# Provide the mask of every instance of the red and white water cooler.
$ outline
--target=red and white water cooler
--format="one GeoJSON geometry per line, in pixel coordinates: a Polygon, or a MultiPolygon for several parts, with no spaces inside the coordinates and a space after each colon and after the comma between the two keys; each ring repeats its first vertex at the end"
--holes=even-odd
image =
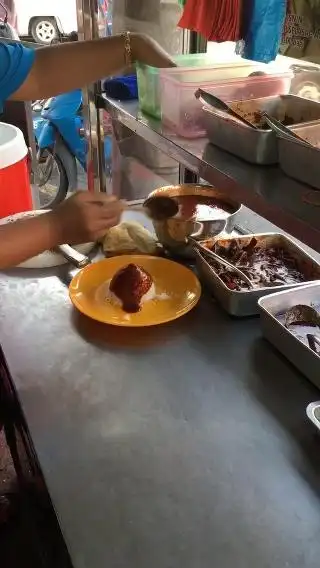
{"type": "Polygon", "coordinates": [[[12,125],[0,122],[0,218],[16,213],[33,209],[32,196],[28,163],[28,149],[25,142],[23,134],[19,129],[12,125]]]}

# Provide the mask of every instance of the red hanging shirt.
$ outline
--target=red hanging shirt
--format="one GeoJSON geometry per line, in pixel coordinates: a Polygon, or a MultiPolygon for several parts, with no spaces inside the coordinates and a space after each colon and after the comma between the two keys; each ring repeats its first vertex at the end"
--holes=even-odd
{"type": "Polygon", "coordinates": [[[223,42],[226,41],[238,41],[240,38],[242,0],[187,0],[183,13],[178,25],[179,27],[200,33],[209,41],[223,42]]]}

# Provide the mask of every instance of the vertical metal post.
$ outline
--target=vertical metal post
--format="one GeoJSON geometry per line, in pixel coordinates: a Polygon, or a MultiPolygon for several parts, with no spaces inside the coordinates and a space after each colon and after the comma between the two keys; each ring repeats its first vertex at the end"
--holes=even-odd
{"type": "Polygon", "coordinates": [[[36,154],[36,145],[33,127],[33,123],[32,110],[31,103],[27,102],[29,103],[25,103],[26,121],[27,128],[28,132],[28,139],[29,147],[31,150],[31,174],[30,179],[32,190],[33,209],[40,209],[40,200],[38,180],[38,164],[36,154]]]}
{"type": "MultiPolygon", "coordinates": [[[[206,53],[207,49],[207,43],[205,39],[201,36],[195,32],[186,30],[184,32],[184,40],[183,49],[184,53],[206,53]]],[[[181,183],[197,183],[199,180],[199,176],[193,172],[184,167],[180,166],[179,177],[181,183]]]]}
{"type": "MultiPolygon", "coordinates": [[[[100,112],[96,106],[97,95],[100,93],[100,84],[95,83],[83,89],[83,112],[85,128],[85,135],[88,143],[87,150],[87,172],[88,190],[97,192],[106,190],[105,175],[104,144],[102,125],[100,118],[100,112]]],[[[90,40],[99,38],[98,23],[98,4],[97,0],[76,0],[77,4],[78,33],[80,40],[90,40]]]]}

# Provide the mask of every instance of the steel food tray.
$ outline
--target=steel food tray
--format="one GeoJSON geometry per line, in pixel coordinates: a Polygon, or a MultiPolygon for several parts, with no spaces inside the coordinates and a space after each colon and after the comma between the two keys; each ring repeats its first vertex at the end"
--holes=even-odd
{"type": "Polygon", "coordinates": [[[278,148],[276,135],[270,130],[258,130],[244,124],[237,120],[214,111],[204,106],[202,122],[208,138],[211,143],[220,148],[250,163],[262,165],[272,165],[278,163],[278,148]]]}
{"type": "Polygon", "coordinates": [[[307,415],[309,419],[315,426],[318,430],[320,433],[320,401],[318,401],[309,404],[306,410],[307,415]]]}
{"type": "Polygon", "coordinates": [[[320,280],[318,282],[298,287],[294,289],[276,293],[262,298],[258,301],[260,311],[262,328],[264,336],[297,368],[312,382],[320,389],[320,356],[315,353],[311,348],[303,343],[296,337],[275,317],[297,304],[308,304],[311,302],[320,301],[320,280]]]}
{"type": "Polygon", "coordinates": [[[292,122],[288,125],[289,129],[299,124],[303,124],[320,120],[320,103],[293,95],[279,95],[275,96],[253,99],[242,101],[234,101],[230,103],[230,107],[243,116],[254,125],[259,126],[266,121],[259,115],[263,110],[278,120],[278,121],[283,122],[287,116],[292,122]]]}
{"type": "MultiPolygon", "coordinates": [[[[277,135],[271,130],[266,130],[251,128],[235,118],[206,105],[203,109],[203,124],[210,142],[215,145],[251,163],[263,165],[272,165],[278,163],[279,159],[277,135]]],[[[231,102],[230,106],[252,123],[257,125],[257,112],[266,111],[282,122],[288,114],[296,125],[320,120],[320,103],[291,95],[278,96],[231,102]]],[[[295,125],[287,128],[294,129],[295,125]]]]}
{"type": "MultiPolygon", "coordinates": [[[[254,236],[257,240],[259,245],[269,247],[274,246],[278,246],[282,247],[286,250],[295,258],[300,269],[306,276],[306,282],[299,284],[295,284],[272,287],[267,287],[250,290],[236,291],[230,290],[210,265],[200,253],[196,251],[196,261],[199,275],[208,288],[226,311],[232,316],[241,317],[251,316],[259,314],[258,300],[262,297],[277,292],[303,286],[308,282],[316,280],[320,280],[320,265],[300,247],[288,237],[284,235],[276,233],[263,233],[235,237],[241,246],[246,246],[254,236]]],[[[211,246],[214,242],[220,244],[230,241],[232,237],[228,237],[208,239],[201,242],[205,246],[211,246]]]]}
{"type": "Polygon", "coordinates": [[[280,137],[278,141],[280,167],[286,175],[308,185],[320,190],[320,177],[319,173],[320,151],[320,122],[315,122],[307,125],[295,127],[291,129],[308,142],[315,145],[315,147],[310,147],[304,146],[296,142],[280,137]]]}

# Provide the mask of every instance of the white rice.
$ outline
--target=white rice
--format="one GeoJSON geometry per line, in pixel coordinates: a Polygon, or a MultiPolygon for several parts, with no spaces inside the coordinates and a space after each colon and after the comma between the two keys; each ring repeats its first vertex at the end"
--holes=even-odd
{"type": "MultiPolygon", "coordinates": [[[[111,278],[106,284],[107,291],[106,296],[107,301],[109,301],[114,305],[123,308],[123,306],[122,302],[110,289],[111,278]]],[[[147,302],[157,299],[156,289],[155,288],[154,283],[153,283],[149,290],[148,289],[147,293],[142,296],[140,304],[143,305],[147,302]]]]}

